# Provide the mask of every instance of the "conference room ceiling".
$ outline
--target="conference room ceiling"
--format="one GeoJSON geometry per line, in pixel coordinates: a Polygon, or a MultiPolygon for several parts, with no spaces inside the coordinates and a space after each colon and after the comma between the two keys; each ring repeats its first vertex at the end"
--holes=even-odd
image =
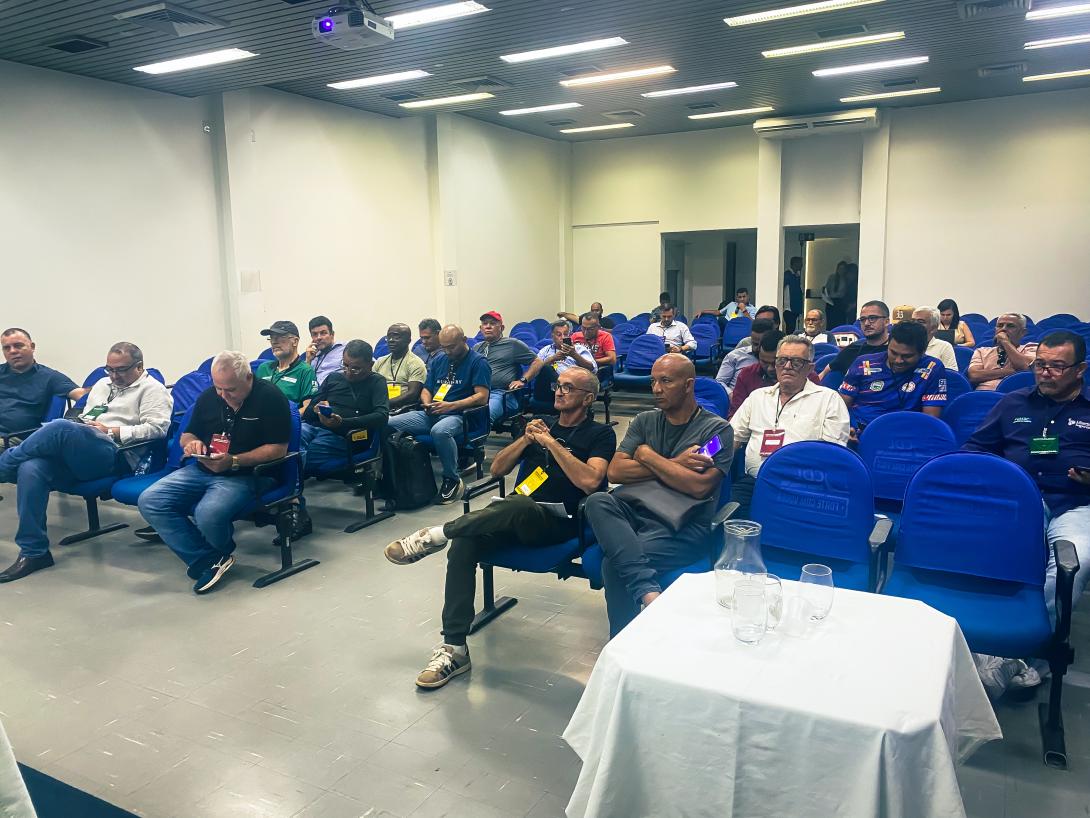
{"type": "MultiPolygon", "coordinates": [[[[1021,75],[1090,68],[1088,44],[1025,51],[1026,41],[1090,32],[1090,14],[1029,22],[1023,12],[1009,16],[962,20],[955,0],[888,0],[848,9],[738,27],[727,26],[722,18],[800,4],[800,0],[481,0],[489,12],[399,31],[394,42],[358,51],[342,51],[312,39],[310,21],[331,3],[282,0],[177,0],[176,5],[226,22],[222,29],[181,38],[113,17],[152,1],[64,0],[0,0],[0,59],[191,97],[263,85],[392,117],[427,115],[430,111],[405,110],[387,96],[410,93],[426,99],[461,94],[498,81],[494,99],[441,108],[544,137],[575,140],[655,134],[749,124],[757,115],[691,121],[687,115],[768,106],[778,115],[799,115],[860,107],[840,97],[939,86],[942,92],[869,103],[884,107],[939,103],[1090,86],[1090,77],[1023,83],[1021,75]],[[134,72],[134,66],[226,48],[242,48],[259,55],[240,62],[163,75],[134,72]],[[812,43],[823,38],[904,31],[903,40],[796,56],[764,58],[761,50],[812,43]],[[611,37],[623,37],[629,44],[593,52],[515,64],[504,63],[499,55],[611,37]],[[574,75],[642,68],[664,64],[677,68],[673,75],[567,89],[558,82],[574,75]],[[927,64],[869,73],[819,78],[810,74],[815,69],[918,56],[930,57],[927,64]],[[348,91],[330,89],[327,83],[415,69],[431,72],[425,79],[348,91]],[[642,97],[645,92],[731,81],[736,88],[657,98],[642,97]],[[106,44],[84,53],[64,53],[50,45],[74,34],[106,44]],[[521,116],[502,116],[499,111],[574,101],[583,107],[521,116]],[[608,124],[632,121],[634,128],[563,136],[558,129],[608,124]],[[984,77],[981,68],[1025,63],[984,77]]],[[[371,0],[376,13],[388,15],[444,4],[450,0],[371,0]]],[[[1034,2],[1037,9],[1073,4],[1075,0],[1034,2]]]]}

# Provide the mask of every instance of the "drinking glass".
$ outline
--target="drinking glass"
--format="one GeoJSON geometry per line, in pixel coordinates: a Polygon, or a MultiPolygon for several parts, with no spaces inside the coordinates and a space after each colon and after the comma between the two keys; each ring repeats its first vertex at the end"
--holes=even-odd
{"type": "Polygon", "coordinates": [[[796,594],[785,601],[781,632],[790,637],[802,638],[807,635],[811,627],[811,615],[813,609],[808,600],[796,594]]]}
{"type": "Polygon", "coordinates": [[[803,566],[800,578],[802,596],[812,605],[811,621],[820,621],[826,618],[832,607],[834,594],[834,587],[831,569],[827,566],[819,564],[807,564],[803,566]]]}
{"type": "Polygon", "coordinates": [[[741,579],[734,584],[732,614],[732,627],[734,635],[741,642],[751,645],[757,645],[764,636],[767,626],[767,607],[765,591],[766,584],[763,579],[741,579]]]}
{"type": "MultiPolygon", "coordinates": [[[[763,577],[766,600],[767,616],[767,630],[773,632],[783,619],[783,592],[780,578],[772,574],[764,574],[763,577]]],[[[754,579],[760,581],[762,575],[755,575],[754,579]]]]}

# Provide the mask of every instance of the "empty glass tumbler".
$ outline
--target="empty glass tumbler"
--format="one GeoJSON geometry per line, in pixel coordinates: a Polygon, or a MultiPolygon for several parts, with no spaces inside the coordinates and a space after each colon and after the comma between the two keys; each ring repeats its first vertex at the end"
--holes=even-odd
{"type": "Polygon", "coordinates": [[[733,586],[732,628],[735,638],[748,645],[756,645],[761,641],[767,629],[767,612],[766,584],[763,578],[737,580],[733,586]]]}
{"type": "Polygon", "coordinates": [[[832,607],[834,595],[834,587],[831,569],[827,566],[819,564],[807,564],[803,566],[800,578],[802,597],[811,604],[811,620],[820,621],[826,618],[832,607]]]}

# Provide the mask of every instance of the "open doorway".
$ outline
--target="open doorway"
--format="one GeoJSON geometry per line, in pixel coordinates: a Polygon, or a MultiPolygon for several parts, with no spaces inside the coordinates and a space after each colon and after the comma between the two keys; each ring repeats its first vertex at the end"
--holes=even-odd
{"type": "Polygon", "coordinates": [[[662,280],[663,290],[669,292],[680,312],[691,319],[704,310],[714,310],[733,300],[736,287],[746,286],[753,293],[756,277],[757,229],[737,229],[675,232],[662,233],[663,249],[663,267],[662,280]]]}
{"type": "MultiPolygon", "coordinates": [[[[810,309],[820,309],[826,314],[826,326],[830,328],[855,322],[858,309],[858,270],[859,228],[857,224],[798,226],[785,228],[784,254],[784,270],[792,269],[792,259],[801,259],[801,283],[802,311],[797,316],[796,330],[801,327],[802,316],[810,309]]],[[[785,279],[784,307],[786,320],[790,302],[789,288],[785,279]]],[[[796,306],[799,294],[795,291],[796,306]]]]}

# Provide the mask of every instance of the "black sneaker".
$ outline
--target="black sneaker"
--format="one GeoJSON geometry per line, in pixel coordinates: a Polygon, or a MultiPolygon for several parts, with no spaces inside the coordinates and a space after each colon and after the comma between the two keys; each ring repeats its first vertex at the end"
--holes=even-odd
{"type": "MultiPolygon", "coordinates": [[[[292,541],[294,542],[312,533],[312,521],[308,513],[304,507],[298,506],[294,506],[288,511],[291,536],[292,541]]],[[[275,546],[280,547],[282,543],[282,538],[278,535],[273,542],[275,546]]]]}
{"type": "Polygon", "coordinates": [[[162,540],[152,525],[141,528],[137,529],[133,532],[135,536],[149,543],[162,543],[162,540]]]}
{"type": "Polygon", "coordinates": [[[196,594],[203,594],[208,592],[221,580],[224,575],[233,565],[235,561],[234,557],[230,555],[221,557],[201,574],[194,586],[193,589],[196,594]]]}
{"type": "Polygon", "coordinates": [[[439,504],[448,504],[461,499],[465,488],[463,480],[459,478],[451,479],[445,477],[439,491],[439,504]]]}

